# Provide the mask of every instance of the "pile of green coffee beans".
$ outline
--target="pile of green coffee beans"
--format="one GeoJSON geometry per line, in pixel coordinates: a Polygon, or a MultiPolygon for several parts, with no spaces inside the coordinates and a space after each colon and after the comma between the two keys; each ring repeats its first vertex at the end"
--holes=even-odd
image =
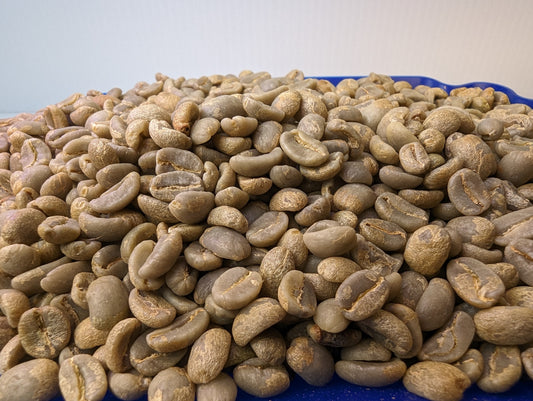
{"type": "Polygon", "coordinates": [[[74,95],[40,111],[0,121],[0,400],[47,401],[61,394],[65,400],[102,400],[108,390],[124,401],[147,396],[149,401],[236,400],[238,388],[257,397],[273,397],[287,389],[294,374],[314,386],[326,386],[335,373],[349,383],[367,387],[384,386],[402,380],[407,390],[432,400],[461,400],[464,390],[475,383],[485,392],[505,392],[525,375],[533,377],[533,112],[527,104],[511,104],[504,93],[488,88],[459,88],[449,92],[376,74],[339,83],[307,78],[296,69],[279,78],[262,71],[177,80],[158,73],[154,83],[141,82],[126,93],[117,88],[74,95]]]}

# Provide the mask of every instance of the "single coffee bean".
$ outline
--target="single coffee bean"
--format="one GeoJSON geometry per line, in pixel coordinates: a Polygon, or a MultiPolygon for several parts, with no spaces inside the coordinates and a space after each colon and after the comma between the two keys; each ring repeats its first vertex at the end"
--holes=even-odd
{"type": "Polygon", "coordinates": [[[255,300],[242,309],[235,318],[232,325],[232,334],[235,342],[241,346],[248,344],[251,339],[268,328],[279,322],[285,317],[286,313],[280,305],[279,302],[271,298],[263,297],[255,300]]]}
{"type": "Polygon", "coordinates": [[[213,193],[202,191],[186,191],[176,194],[174,198],[169,200],[169,210],[178,220],[180,222],[188,224],[196,224],[206,219],[209,213],[215,205],[215,198],[213,193]]]}
{"type": "Polygon", "coordinates": [[[28,297],[21,291],[14,289],[6,288],[8,289],[0,289],[0,310],[5,317],[8,325],[13,328],[17,328],[22,314],[29,310],[31,306],[28,297]]]}
{"type": "Polygon", "coordinates": [[[59,392],[59,381],[58,377],[59,367],[57,363],[49,359],[40,358],[24,362],[10,369],[0,376],[0,401],[23,401],[27,400],[42,401],[47,401],[53,399],[59,392]]]}
{"type": "Polygon", "coordinates": [[[233,267],[223,273],[215,280],[211,291],[214,301],[222,307],[231,310],[235,310],[240,309],[252,302],[259,294],[263,283],[263,279],[259,273],[251,271],[243,267],[233,267]]]}
{"type": "Polygon", "coordinates": [[[452,316],[448,323],[440,329],[430,338],[426,340],[418,356],[420,360],[431,360],[441,362],[453,363],[463,356],[470,346],[475,334],[475,328],[473,320],[467,313],[460,311],[456,311],[452,316]]]}
{"type": "Polygon", "coordinates": [[[175,319],[176,313],[176,309],[160,295],[156,293],[145,291],[141,291],[135,288],[129,293],[129,306],[132,313],[140,322],[149,327],[154,328],[159,328],[167,326],[175,319]]]}
{"type": "Polygon", "coordinates": [[[186,263],[185,257],[179,257],[177,262],[165,276],[165,283],[177,296],[186,296],[193,292],[198,280],[199,272],[186,263]]]}
{"type": "Polygon", "coordinates": [[[422,397],[433,400],[452,401],[459,401],[463,396],[464,391],[471,385],[470,380],[466,374],[456,367],[452,365],[440,362],[428,361],[423,361],[410,366],[407,370],[403,378],[403,383],[408,391],[422,397]]]}
{"type": "Polygon", "coordinates": [[[233,378],[240,389],[254,396],[264,398],[273,397],[286,391],[290,384],[289,374],[283,365],[271,366],[265,364],[257,358],[252,358],[236,366],[233,371],[233,378]]]}
{"type": "Polygon", "coordinates": [[[172,352],[160,352],[156,351],[149,346],[146,339],[147,335],[154,330],[149,330],[151,331],[144,332],[133,342],[129,351],[129,359],[133,368],[143,376],[152,377],[164,369],[174,366],[183,358],[188,350],[187,348],[172,352]]]}
{"type": "Polygon", "coordinates": [[[198,384],[196,390],[196,396],[198,401],[213,401],[217,400],[222,401],[232,401],[236,400],[238,391],[235,382],[232,377],[225,373],[220,373],[216,378],[205,384],[198,384]]]}
{"type": "Polygon", "coordinates": [[[116,323],[129,316],[130,312],[128,302],[128,293],[124,285],[121,280],[114,276],[102,276],[93,281],[89,286],[86,295],[91,321],[95,328],[102,330],[111,329],[116,323]],[[102,308],[102,304],[107,307],[102,308]]]}
{"type": "Polygon", "coordinates": [[[481,390],[490,393],[502,393],[508,390],[519,381],[522,375],[522,366],[520,354],[520,350],[518,346],[510,346],[496,345],[488,343],[483,343],[480,348],[481,353],[484,361],[484,367],[481,376],[476,383],[481,390]]]}
{"type": "Polygon", "coordinates": [[[451,285],[446,280],[439,278],[433,278],[429,283],[419,299],[415,310],[419,319],[422,331],[430,331],[435,330],[441,327],[449,320],[452,315],[455,302],[455,294],[451,285]]]}
{"type": "Polygon", "coordinates": [[[300,318],[308,318],[313,316],[316,309],[317,303],[315,292],[313,287],[302,272],[298,270],[291,270],[285,274],[282,278],[278,288],[277,296],[281,306],[289,315],[296,316],[300,318]]]}
{"type": "Polygon", "coordinates": [[[180,233],[176,231],[170,231],[169,233],[158,240],[151,253],[139,269],[138,273],[141,278],[150,279],[155,279],[160,277],[167,273],[175,264],[177,261],[182,249],[182,238],[180,233]]]}
{"type": "Polygon", "coordinates": [[[354,321],[359,321],[368,318],[382,307],[388,299],[390,290],[388,282],[383,277],[371,270],[361,270],[354,273],[344,280],[339,287],[335,296],[335,300],[341,308],[344,315],[347,319],[354,321]]]}
{"type": "Polygon", "coordinates": [[[529,285],[533,284],[533,276],[532,269],[533,263],[531,259],[533,254],[533,239],[522,238],[513,241],[505,247],[504,253],[505,261],[513,264],[518,272],[520,279],[525,283],[529,285]]]}
{"type": "Polygon", "coordinates": [[[483,263],[475,259],[466,257],[461,257],[450,261],[447,266],[446,273],[448,280],[455,291],[464,301],[478,308],[488,308],[496,304],[505,292],[505,287],[499,276],[490,269],[483,263]]]}
{"type": "Polygon", "coordinates": [[[151,378],[142,375],[134,370],[123,373],[109,372],[108,379],[109,390],[118,398],[122,400],[136,400],[146,395],[151,381],[151,378]]]}
{"type": "Polygon", "coordinates": [[[316,311],[313,317],[314,322],[319,326],[319,328],[330,333],[339,333],[344,331],[349,326],[350,322],[344,315],[342,309],[337,303],[334,298],[328,298],[317,305],[316,311]]]}
{"type": "Polygon", "coordinates": [[[231,334],[227,331],[221,328],[215,328],[206,331],[192,344],[187,366],[187,372],[192,382],[197,384],[202,383],[207,383],[216,378],[221,372],[228,358],[231,341],[231,334]]]}
{"type": "Polygon", "coordinates": [[[491,247],[496,236],[496,228],[492,222],[485,217],[477,216],[461,216],[448,221],[446,227],[455,230],[461,237],[463,241],[487,249],[491,247]]]}
{"type": "Polygon", "coordinates": [[[298,130],[291,130],[283,133],[280,138],[280,146],[288,157],[295,162],[304,166],[314,167],[319,166],[327,161],[329,153],[326,147],[318,140],[298,130]]]}
{"type": "Polygon", "coordinates": [[[463,168],[452,175],[449,180],[447,185],[448,195],[453,205],[464,215],[479,215],[488,209],[491,203],[489,194],[479,174],[467,168],[463,168]]]}
{"type": "Polygon", "coordinates": [[[373,205],[376,200],[376,195],[372,189],[366,185],[360,184],[346,184],[338,189],[333,196],[333,203],[338,210],[349,210],[358,215],[373,205]]]}
{"type": "Polygon", "coordinates": [[[18,331],[21,343],[26,353],[36,358],[47,358],[52,359],[59,355],[60,351],[69,343],[71,336],[71,328],[68,319],[63,311],[57,307],[49,306],[41,306],[43,307],[31,308],[22,314],[18,326],[18,331]]]}
{"type": "Polygon", "coordinates": [[[397,317],[393,313],[380,309],[368,318],[357,322],[358,327],[365,333],[382,345],[394,353],[405,354],[411,350],[413,345],[413,337],[408,327],[397,317]]]}
{"type": "Polygon", "coordinates": [[[518,306],[494,306],[490,308],[481,310],[474,315],[474,322],[478,336],[482,339],[493,344],[500,345],[521,345],[533,341],[533,331],[530,329],[533,324],[533,310],[529,308],[518,306]]]}
{"type": "Polygon", "coordinates": [[[200,244],[212,252],[217,256],[221,258],[239,261],[249,256],[251,252],[250,243],[239,233],[229,228],[217,226],[206,229],[200,238],[200,244]]]}
{"type": "Polygon", "coordinates": [[[533,349],[531,348],[527,348],[526,350],[521,353],[522,365],[526,374],[530,379],[533,375],[533,349]]]}
{"type": "Polygon", "coordinates": [[[375,200],[375,210],[382,219],[396,223],[406,231],[408,232],[412,232],[420,228],[428,223],[429,216],[427,212],[411,204],[397,195],[390,193],[383,193],[375,200]]]}
{"type": "Polygon", "coordinates": [[[250,346],[257,357],[262,361],[272,366],[279,365],[285,361],[287,348],[286,341],[282,334],[276,328],[270,328],[259,334],[250,341],[250,346]]]}
{"type": "Polygon", "coordinates": [[[359,386],[372,387],[380,387],[387,386],[396,382],[402,378],[407,369],[406,365],[401,359],[395,358],[389,361],[379,362],[356,361],[346,360],[337,361],[335,365],[335,371],[341,378],[351,383],[359,386]]]}
{"type": "Polygon", "coordinates": [[[27,356],[25,351],[21,344],[19,336],[14,330],[9,340],[3,341],[0,345],[2,345],[2,349],[0,351],[0,375],[4,374],[8,370],[14,367],[22,362],[23,358],[27,356]]]}
{"type": "Polygon", "coordinates": [[[305,244],[311,253],[321,258],[325,258],[333,256],[339,256],[351,250],[356,244],[356,236],[355,231],[352,227],[342,226],[332,220],[324,220],[313,224],[303,235],[303,239],[305,244]]]}
{"type": "Polygon", "coordinates": [[[178,367],[170,367],[158,373],[152,380],[148,388],[148,401],[194,401],[195,397],[195,384],[190,379],[185,369],[178,367]]]}
{"type": "Polygon", "coordinates": [[[147,335],[147,344],[156,351],[163,352],[172,352],[180,350],[192,344],[205,330],[209,323],[209,314],[202,308],[197,308],[178,317],[168,326],[155,330],[147,335]]]}
{"type": "Polygon", "coordinates": [[[476,349],[471,348],[456,362],[453,365],[457,367],[465,373],[469,377],[471,382],[474,383],[480,378],[483,371],[484,365],[483,367],[484,361],[481,352],[476,349]]]}
{"type": "Polygon", "coordinates": [[[84,399],[88,401],[97,401],[103,399],[107,391],[107,376],[105,370],[97,359],[89,355],[83,354],[79,354],[67,359],[61,363],[59,371],[59,387],[62,395],[66,401],[84,399]]]}
{"type": "Polygon", "coordinates": [[[79,322],[75,329],[73,334],[74,344],[79,348],[83,350],[93,349],[94,348],[105,344],[108,335],[110,330],[101,330],[97,329],[93,326],[89,317],[87,317],[79,322]]]}
{"type": "Polygon", "coordinates": [[[250,224],[247,232],[246,233],[246,238],[251,245],[259,247],[266,247],[274,245],[281,237],[288,227],[289,221],[288,215],[285,212],[269,211],[263,214],[250,224]]]}
{"type": "Polygon", "coordinates": [[[361,221],[359,225],[360,233],[367,239],[385,251],[397,251],[402,249],[406,243],[406,232],[400,226],[395,223],[379,219],[368,218],[361,221]]]}
{"type": "Polygon", "coordinates": [[[142,329],[142,324],[137,318],[127,318],[114,325],[107,336],[105,345],[106,351],[106,364],[109,369],[114,372],[124,372],[131,369],[129,354],[130,347],[134,341],[139,335],[142,329]]]}
{"type": "Polygon", "coordinates": [[[448,232],[444,229],[435,225],[427,225],[416,230],[409,238],[405,247],[404,256],[406,262],[413,270],[426,276],[432,276],[438,273],[440,269],[448,257],[451,247],[451,239],[448,232]]]}
{"type": "Polygon", "coordinates": [[[265,296],[277,299],[278,295],[278,289],[284,276],[295,268],[294,261],[291,252],[286,248],[279,246],[277,246],[268,251],[261,260],[260,264],[259,271],[263,279],[263,283],[261,293],[265,296]]]}
{"type": "Polygon", "coordinates": [[[41,263],[41,258],[39,252],[31,246],[23,244],[14,244],[8,245],[0,249],[0,271],[13,276],[23,273],[36,267],[41,263]]]}
{"type": "Polygon", "coordinates": [[[291,342],[287,352],[287,364],[301,377],[309,384],[315,386],[324,386],[331,380],[335,371],[333,358],[329,351],[323,346],[314,342],[312,339],[305,337],[298,337],[291,342]]]}

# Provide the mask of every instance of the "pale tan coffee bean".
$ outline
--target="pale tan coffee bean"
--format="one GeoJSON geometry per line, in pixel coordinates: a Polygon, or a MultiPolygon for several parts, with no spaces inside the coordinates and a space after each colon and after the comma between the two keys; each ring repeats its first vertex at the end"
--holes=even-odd
{"type": "Polygon", "coordinates": [[[433,400],[452,401],[459,401],[463,396],[464,391],[471,385],[470,379],[459,369],[452,365],[440,362],[426,361],[416,363],[408,368],[403,379],[403,383],[407,390],[419,396],[433,400]]]}
{"type": "Polygon", "coordinates": [[[0,376],[0,400],[5,401],[23,401],[27,400],[42,401],[47,401],[59,394],[59,382],[58,377],[59,367],[57,363],[49,359],[39,358],[24,362],[10,369],[0,376]]]}

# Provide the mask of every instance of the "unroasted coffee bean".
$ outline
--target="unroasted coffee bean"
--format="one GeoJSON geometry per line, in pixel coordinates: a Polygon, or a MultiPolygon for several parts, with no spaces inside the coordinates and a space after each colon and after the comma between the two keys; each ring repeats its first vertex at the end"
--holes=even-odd
{"type": "Polygon", "coordinates": [[[252,246],[265,247],[274,245],[281,237],[288,228],[289,220],[287,214],[283,212],[269,211],[263,214],[250,224],[247,232],[246,233],[246,238],[252,246]]]}
{"type": "Polygon", "coordinates": [[[151,379],[152,378],[144,376],[133,370],[132,371],[123,373],[109,372],[108,379],[109,390],[118,398],[122,400],[135,400],[145,396],[148,390],[151,379]]]}
{"type": "Polygon", "coordinates": [[[457,361],[468,349],[474,337],[475,331],[474,323],[471,317],[467,313],[460,311],[456,311],[452,316],[450,321],[425,342],[418,356],[420,360],[430,360],[451,363],[457,361]]]}
{"type": "Polygon", "coordinates": [[[216,378],[205,384],[198,384],[196,390],[196,396],[198,401],[234,401],[237,397],[237,387],[232,377],[225,373],[220,373],[216,378]]]}
{"type": "Polygon", "coordinates": [[[425,361],[416,363],[408,368],[403,379],[403,383],[407,390],[417,395],[431,400],[454,401],[459,401],[463,396],[464,391],[469,387],[471,383],[469,378],[459,369],[452,365],[440,362],[428,361],[425,361]]]}
{"type": "Polygon", "coordinates": [[[518,306],[494,306],[490,308],[481,310],[474,315],[474,321],[476,329],[476,333],[484,340],[497,345],[521,345],[533,341],[533,331],[531,327],[533,324],[533,310],[529,308],[518,306]]]}
{"type": "Polygon", "coordinates": [[[221,258],[239,261],[249,256],[251,252],[251,248],[250,245],[242,235],[231,229],[220,226],[215,226],[205,230],[205,231],[200,238],[200,244],[212,252],[217,256],[221,258]]]}
{"type": "Polygon", "coordinates": [[[0,376],[0,400],[5,401],[24,401],[28,400],[43,401],[47,401],[56,396],[59,392],[59,382],[58,377],[59,367],[57,363],[49,359],[40,358],[24,362],[10,369],[0,376]]]}
{"type": "Polygon", "coordinates": [[[533,282],[533,274],[531,273],[533,264],[532,260],[533,250],[533,239],[522,238],[513,241],[504,248],[505,261],[513,264],[518,272],[520,279],[530,286],[533,282]]]}
{"type": "Polygon", "coordinates": [[[155,279],[160,277],[167,273],[174,265],[177,261],[182,249],[182,239],[181,234],[177,231],[170,231],[168,234],[158,240],[151,253],[138,271],[139,277],[147,279],[155,279]]]}
{"type": "Polygon", "coordinates": [[[170,367],[158,373],[152,380],[148,388],[148,400],[153,401],[194,401],[195,397],[195,392],[196,386],[190,379],[185,369],[178,367],[170,367]]]}
{"type": "Polygon", "coordinates": [[[135,318],[127,318],[114,325],[107,336],[105,345],[106,351],[106,364],[109,369],[114,372],[125,372],[131,368],[129,353],[131,345],[141,332],[142,328],[141,322],[135,318]]]}
{"type": "Polygon", "coordinates": [[[197,384],[202,383],[207,383],[216,378],[221,372],[228,358],[231,341],[231,336],[229,332],[221,328],[215,328],[206,331],[192,344],[187,366],[187,372],[192,382],[197,384]]]}
{"type": "Polygon", "coordinates": [[[444,229],[435,225],[427,225],[416,230],[409,238],[405,246],[404,257],[406,262],[411,269],[426,276],[432,276],[438,273],[440,269],[448,257],[451,249],[451,239],[448,232],[444,229]]]}
{"type": "Polygon", "coordinates": [[[448,280],[456,292],[463,300],[476,307],[481,308],[488,308],[496,304],[505,291],[505,287],[498,275],[481,262],[475,259],[466,257],[461,257],[450,261],[447,266],[446,273],[448,280]]]}
{"type": "Polygon", "coordinates": [[[263,279],[263,283],[261,292],[265,296],[276,298],[278,297],[278,289],[284,276],[295,268],[294,261],[291,252],[286,248],[279,246],[273,248],[265,254],[261,261],[259,271],[263,279]]]}
{"type": "Polygon", "coordinates": [[[321,345],[316,343],[312,339],[305,337],[298,337],[292,341],[287,351],[287,363],[291,368],[294,371],[308,383],[314,386],[324,386],[331,380],[335,371],[333,358],[327,349],[321,345]]]}
{"type": "Polygon", "coordinates": [[[81,349],[91,349],[104,344],[106,340],[110,330],[100,330],[95,328],[92,324],[90,318],[86,318],[79,322],[74,331],[74,342],[77,347],[81,349]]]}
{"type": "Polygon", "coordinates": [[[448,321],[452,314],[455,301],[455,294],[450,284],[446,280],[439,278],[434,278],[429,283],[427,287],[419,299],[415,311],[416,311],[423,331],[430,331],[435,330],[441,327],[448,321]]]}
{"type": "Polygon", "coordinates": [[[408,232],[412,232],[427,224],[429,216],[427,212],[411,204],[399,196],[392,193],[383,193],[375,200],[375,210],[382,219],[396,223],[406,231],[408,232]]]}
{"type": "Polygon", "coordinates": [[[454,365],[464,372],[470,379],[471,382],[473,383],[477,382],[483,371],[484,365],[483,355],[477,349],[471,348],[457,361],[454,365]]]}
{"type": "Polygon", "coordinates": [[[247,305],[257,297],[261,289],[263,283],[263,279],[259,273],[251,271],[243,267],[235,267],[226,271],[216,279],[211,290],[214,301],[222,307],[231,310],[240,309],[247,305]]]}
{"type": "Polygon", "coordinates": [[[128,293],[124,285],[121,280],[114,276],[103,276],[98,278],[89,285],[86,295],[91,321],[95,328],[103,330],[110,329],[121,320],[129,316],[130,312],[128,304],[128,293]],[[105,304],[105,308],[101,307],[105,304]]]}
{"type": "Polygon", "coordinates": [[[289,387],[290,383],[289,374],[283,365],[271,366],[265,364],[256,358],[252,358],[236,366],[233,371],[233,377],[237,385],[246,392],[254,396],[263,398],[272,397],[282,393],[289,387]]]}
{"type": "Polygon", "coordinates": [[[348,277],[352,274],[362,269],[357,263],[350,259],[338,256],[334,256],[321,260],[317,267],[317,271],[322,277],[328,281],[335,283],[341,283],[348,277]]]}
{"type": "Polygon", "coordinates": [[[335,296],[335,300],[341,308],[344,315],[347,319],[354,321],[359,321],[368,318],[382,307],[388,299],[390,290],[388,282],[380,275],[370,270],[361,270],[354,273],[344,280],[339,287],[335,296]]]}
{"type": "Polygon", "coordinates": [[[17,328],[21,317],[23,313],[30,309],[30,302],[27,296],[21,291],[14,289],[0,289],[0,310],[5,317],[8,325],[13,328],[17,328]]]}
{"type": "Polygon", "coordinates": [[[105,370],[97,359],[89,355],[83,354],[79,354],[67,359],[61,363],[59,371],[59,386],[61,393],[65,400],[77,400],[84,399],[88,401],[98,401],[104,398],[107,391],[107,378],[105,370]]]}
{"type": "Polygon", "coordinates": [[[263,297],[255,300],[241,310],[235,318],[232,327],[232,334],[235,342],[241,346],[248,344],[250,340],[263,331],[279,322],[285,317],[286,313],[280,305],[279,302],[271,298],[263,297]]]}
{"type": "Polygon", "coordinates": [[[279,331],[274,328],[270,328],[259,334],[250,341],[250,347],[259,359],[268,364],[273,366],[282,364],[285,360],[287,347],[285,339],[279,331]]]}
{"type": "Polygon", "coordinates": [[[368,218],[361,221],[359,225],[360,233],[368,240],[372,242],[385,251],[396,251],[400,250],[405,246],[406,240],[406,232],[397,224],[387,221],[379,219],[368,218]]]}
{"type": "Polygon", "coordinates": [[[295,162],[303,166],[314,167],[321,165],[327,161],[329,154],[328,150],[321,142],[299,130],[291,130],[283,133],[280,138],[280,146],[288,157],[295,162]]]}
{"type": "Polygon", "coordinates": [[[358,215],[373,205],[376,199],[376,195],[369,186],[361,184],[346,184],[338,189],[335,193],[333,198],[333,202],[336,208],[340,210],[349,210],[358,215]]]}
{"type": "Polygon", "coordinates": [[[175,319],[176,313],[176,309],[161,296],[156,293],[141,291],[135,288],[129,293],[129,306],[132,313],[137,319],[145,325],[152,328],[160,328],[168,325],[175,319]]]}
{"type": "Polygon", "coordinates": [[[350,322],[344,315],[342,309],[337,303],[334,298],[328,298],[317,305],[316,311],[313,317],[314,322],[323,330],[332,333],[339,333],[345,330],[349,326],[350,322]]]}
{"type": "Polygon", "coordinates": [[[413,345],[413,337],[408,327],[397,317],[393,313],[380,309],[371,316],[357,323],[358,327],[376,341],[394,353],[405,354],[411,350],[413,345]]]}
{"type": "Polygon", "coordinates": [[[530,379],[533,375],[533,349],[531,348],[527,348],[526,350],[521,353],[522,364],[525,372],[529,377],[530,379]]]}
{"type": "Polygon", "coordinates": [[[311,253],[319,257],[324,258],[335,256],[339,256],[346,253],[355,247],[356,241],[355,230],[347,226],[342,226],[332,220],[324,220],[314,224],[304,233],[303,238],[305,244],[311,253]]]}
{"type": "Polygon", "coordinates": [[[202,308],[197,308],[178,317],[168,326],[155,330],[147,335],[147,344],[152,348],[160,352],[172,352],[180,350],[192,344],[205,330],[209,323],[209,314],[202,308]]]}
{"type": "Polygon", "coordinates": [[[147,344],[146,337],[153,330],[143,333],[133,342],[129,351],[129,356],[130,362],[133,368],[142,375],[150,377],[154,376],[161,371],[172,366],[175,366],[185,355],[187,351],[187,348],[172,352],[160,352],[156,351],[147,344]]]}
{"type": "Polygon", "coordinates": [[[290,315],[302,318],[307,318],[312,317],[316,309],[317,303],[315,292],[313,287],[302,272],[297,270],[293,270],[286,273],[279,284],[277,293],[277,297],[283,309],[290,315]]]}
{"type": "Polygon", "coordinates": [[[195,224],[204,221],[215,204],[214,196],[211,192],[199,191],[185,191],[179,193],[172,199],[170,199],[169,210],[178,220],[180,222],[188,224],[195,224]]]}
{"type": "Polygon", "coordinates": [[[389,385],[396,382],[402,378],[406,371],[407,366],[401,359],[395,358],[389,361],[377,362],[342,360],[335,363],[335,372],[343,379],[351,383],[359,386],[372,387],[381,387],[389,385]]]}
{"type": "Polygon", "coordinates": [[[480,346],[480,351],[483,357],[484,363],[483,373],[476,383],[481,390],[490,393],[501,393],[509,390],[512,386],[518,382],[522,374],[522,367],[520,355],[520,350],[518,346],[506,346],[485,343],[480,346]]]}
{"type": "Polygon", "coordinates": [[[449,198],[453,205],[464,215],[479,215],[485,211],[490,207],[490,197],[482,180],[477,173],[467,168],[463,168],[452,175],[449,180],[447,186],[449,198]]]}
{"type": "Polygon", "coordinates": [[[18,330],[21,343],[26,353],[36,358],[47,358],[52,359],[59,355],[60,351],[69,343],[71,335],[71,329],[70,324],[64,312],[57,307],[49,306],[41,306],[43,307],[32,308],[23,313],[18,324],[18,330]]]}

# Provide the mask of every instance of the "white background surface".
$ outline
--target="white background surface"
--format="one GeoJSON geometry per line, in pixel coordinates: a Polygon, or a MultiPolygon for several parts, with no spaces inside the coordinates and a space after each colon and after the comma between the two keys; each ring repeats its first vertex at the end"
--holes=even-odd
{"type": "Polygon", "coordinates": [[[365,75],[372,71],[392,75],[426,75],[454,85],[474,81],[488,81],[508,86],[521,95],[533,98],[533,1],[455,0],[438,1],[422,0],[331,0],[257,0],[149,1],[131,0],[110,1],[100,0],[82,1],[50,0],[46,1],[0,0],[0,113],[9,115],[24,111],[34,111],[68,97],[72,93],[96,89],[104,91],[117,85],[126,91],[138,81],[153,82],[155,73],[159,71],[175,78],[230,73],[237,74],[244,69],[269,71],[274,76],[284,75],[293,68],[302,69],[306,75],[365,75]]]}

